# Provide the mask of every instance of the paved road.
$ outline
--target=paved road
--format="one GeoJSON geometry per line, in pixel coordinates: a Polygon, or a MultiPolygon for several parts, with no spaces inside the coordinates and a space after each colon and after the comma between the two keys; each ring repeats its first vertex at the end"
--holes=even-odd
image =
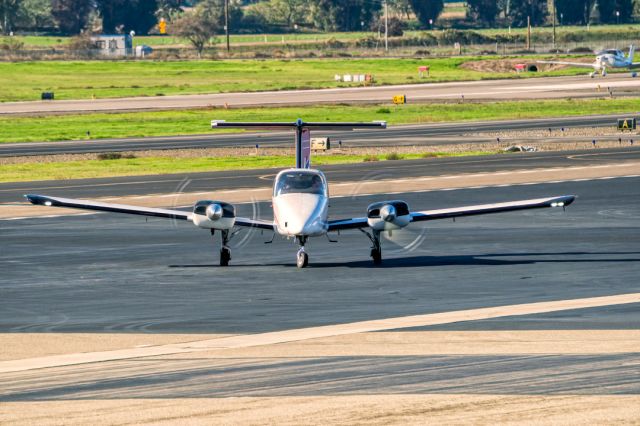
{"type": "MultiPolygon", "coordinates": [[[[382,267],[371,269],[366,238],[356,232],[343,232],[337,245],[318,238],[310,241],[311,266],[303,272],[294,267],[295,245],[278,239],[273,245],[263,245],[266,237],[255,231],[248,239],[234,240],[232,267],[215,267],[217,246],[207,233],[186,224],[105,214],[16,221],[2,223],[3,249],[0,261],[0,332],[59,332],[252,333],[481,307],[639,292],[640,252],[636,242],[640,240],[640,177],[619,179],[393,195],[414,205],[433,208],[568,193],[581,196],[569,209],[522,212],[430,224],[426,233],[419,226],[384,241],[386,259],[382,267]],[[417,240],[413,250],[405,249],[417,240]]],[[[615,395],[639,393],[637,353],[599,354],[586,355],[563,354],[283,357],[163,357],[109,362],[4,375],[0,401],[231,396],[288,396],[392,393],[553,394],[615,395]]],[[[571,327],[578,329],[639,329],[640,307],[636,304],[454,324],[450,328],[470,330],[517,329],[553,330],[571,327]]],[[[334,199],[331,210],[340,215],[360,215],[375,196],[334,199]]]]}
{"type": "Polygon", "coordinates": [[[77,113],[103,111],[142,110],[192,108],[229,105],[233,107],[289,105],[304,105],[328,103],[357,102],[390,102],[394,95],[405,94],[410,102],[459,99],[472,100],[502,100],[556,98],[591,96],[608,96],[607,87],[616,93],[635,92],[640,88],[640,79],[635,79],[626,74],[611,75],[604,79],[591,79],[586,76],[560,77],[545,77],[526,79],[486,80],[480,81],[351,88],[247,93],[229,93],[205,95],[191,95],[67,101],[8,102],[0,104],[0,115],[14,114],[77,113]],[[596,89],[601,85],[602,91],[596,89]]]}
{"type": "MultiPolygon", "coordinates": [[[[619,161],[637,161],[640,157],[640,147],[627,147],[625,148],[554,152],[547,152],[492,156],[429,159],[358,163],[345,165],[320,166],[327,175],[330,182],[393,179],[406,177],[435,176],[450,174],[489,172],[540,168],[593,165],[619,161]]],[[[123,177],[54,181],[26,182],[0,184],[0,203],[10,203],[21,202],[25,193],[37,193],[74,198],[90,198],[116,196],[155,194],[169,194],[183,192],[194,192],[261,187],[270,186],[277,170],[270,169],[236,171],[123,177]]]]}
{"type": "MultiPolygon", "coordinates": [[[[419,125],[393,126],[385,130],[345,132],[326,132],[318,135],[331,137],[336,148],[338,140],[344,141],[344,146],[401,146],[454,144],[470,142],[484,138],[460,136],[472,132],[489,132],[531,129],[554,129],[591,126],[597,127],[616,126],[616,119],[623,115],[598,115],[522,120],[441,123],[419,125]]],[[[222,147],[252,147],[256,145],[275,147],[292,147],[292,133],[282,132],[236,134],[217,134],[213,131],[209,134],[186,136],[88,140],[80,141],[22,143],[0,144],[0,157],[27,155],[73,154],[103,152],[201,148],[222,147]]],[[[636,116],[637,112],[625,115],[636,116]]]]}

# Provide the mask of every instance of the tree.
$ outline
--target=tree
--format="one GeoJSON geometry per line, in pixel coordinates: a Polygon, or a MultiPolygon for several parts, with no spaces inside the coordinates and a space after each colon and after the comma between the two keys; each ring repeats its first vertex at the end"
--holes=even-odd
{"type": "Polygon", "coordinates": [[[435,22],[442,11],[444,6],[443,0],[408,0],[418,20],[423,27],[427,27],[430,23],[429,21],[435,22]]]}
{"type": "Polygon", "coordinates": [[[509,14],[507,17],[513,26],[526,26],[528,16],[530,19],[531,25],[540,25],[544,23],[547,15],[547,0],[511,0],[509,14]]]}
{"type": "Polygon", "coordinates": [[[633,8],[633,0],[598,0],[598,7],[600,15],[600,22],[607,23],[629,22],[632,20],[633,8]],[[619,13],[619,17],[615,15],[617,11],[619,13]]]}
{"type": "Polygon", "coordinates": [[[64,33],[69,34],[79,34],[86,26],[88,21],[89,15],[93,9],[92,3],[85,0],[53,0],[51,4],[51,12],[55,22],[60,30],[64,33]]]}
{"type": "Polygon", "coordinates": [[[158,19],[163,18],[169,20],[181,11],[182,0],[157,0],[157,9],[155,14],[158,19]]]}
{"type": "Polygon", "coordinates": [[[171,24],[171,30],[172,34],[183,37],[189,40],[197,52],[198,58],[201,58],[203,51],[210,43],[213,36],[221,29],[216,14],[212,14],[211,11],[203,7],[197,7],[195,10],[184,14],[171,24]]]}
{"type": "Polygon", "coordinates": [[[364,27],[369,27],[375,18],[379,14],[381,7],[381,2],[366,0],[317,0],[314,5],[313,14],[316,25],[326,31],[360,31],[364,27]]]}
{"type": "Polygon", "coordinates": [[[412,9],[410,3],[409,5],[409,0],[387,0],[388,7],[399,15],[404,16],[406,19],[410,19],[412,9]]]}
{"type": "Polygon", "coordinates": [[[569,24],[586,25],[589,21],[595,0],[555,0],[556,15],[556,19],[563,24],[569,24]]]}
{"type": "Polygon", "coordinates": [[[52,5],[50,0],[22,0],[19,15],[19,24],[20,28],[24,28],[32,30],[48,28],[46,29],[51,29],[54,25],[52,14],[52,5]]]}
{"type": "Polygon", "coordinates": [[[304,22],[309,11],[309,0],[272,0],[267,3],[267,17],[271,23],[278,22],[283,22],[287,27],[291,28],[296,23],[300,23],[304,22]]]}
{"type": "Polygon", "coordinates": [[[498,4],[495,0],[467,0],[467,15],[468,19],[486,26],[490,26],[494,25],[499,11],[498,4]]]}
{"type": "Polygon", "coordinates": [[[139,34],[146,34],[156,23],[156,18],[155,13],[158,8],[157,0],[98,0],[96,1],[103,23],[103,32],[117,32],[121,30],[128,32],[132,30],[139,34]]]}
{"type": "Polygon", "coordinates": [[[14,30],[16,23],[19,19],[22,0],[0,0],[0,28],[4,34],[8,34],[14,30]]]}

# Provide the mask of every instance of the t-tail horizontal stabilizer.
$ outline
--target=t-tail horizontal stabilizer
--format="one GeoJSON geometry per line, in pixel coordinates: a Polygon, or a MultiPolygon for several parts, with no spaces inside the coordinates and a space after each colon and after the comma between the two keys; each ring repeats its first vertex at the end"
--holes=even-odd
{"type": "Polygon", "coordinates": [[[298,119],[294,122],[228,122],[224,120],[211,120],[211,128],[238,128],[252,130],[284,130],[291,129],[295,131],[296,154],[296,168],[310,168],[310,155],[311,151],[310,138],[310,130],[346,130],[369,129],[385,129],[387,125],[385,121],[361,122],[305,122],[301,119],[298,119]]]}

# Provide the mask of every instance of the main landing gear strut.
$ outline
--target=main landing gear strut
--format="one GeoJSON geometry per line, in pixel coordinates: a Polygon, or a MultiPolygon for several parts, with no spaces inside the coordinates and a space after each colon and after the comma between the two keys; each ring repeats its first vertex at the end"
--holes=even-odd
{"type": "MultiPolygon", "coordinates": [[[[220,250],[220,266],[228,266],[231,259],[231,252],[228,246],[229,241],[231,236],[229,230],[221,230],[222,242],[222,246],[220,250]]],[[[215,230],[211,228],[211,233],[212,237],[215,233],[215,230]]]]}
{"type": "Polygon", "coordinates": [[[308,264],[308,255],[305,251],[304,247],[308,238],[305,236],[297,236],[296,238],[300,247],[297,253],[297,267],[300,268],[305,268],[308,264]]]}
{"type": "Polygon", "coordinates": [[[372,244],[370,255],[372,257],[374,265],[380,265],[382,262],[382,253],[380,237],[380,231],[375,231],[375,230],[370,233],[362,229],[359,229],[371,240],[372,244]]]}

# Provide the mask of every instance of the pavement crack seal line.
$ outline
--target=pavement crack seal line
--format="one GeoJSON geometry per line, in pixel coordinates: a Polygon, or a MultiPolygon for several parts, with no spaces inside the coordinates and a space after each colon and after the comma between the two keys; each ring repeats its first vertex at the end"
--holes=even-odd
{"type": "Polygon", "coordinates": [[[617,295],[530,303],[407,316],[340,324],[320,326],[254,334],[232,336],[185,343],[107,351],[68,354],[0,362],[0,374],[91,363],[114,361],[156,356],[160,356],[216,350],[246,348],[337,336],[447,324],[465,321],[473,321],[512,316],[518,316],[626,304],[640,303],[640,292],[617,295]]]}

